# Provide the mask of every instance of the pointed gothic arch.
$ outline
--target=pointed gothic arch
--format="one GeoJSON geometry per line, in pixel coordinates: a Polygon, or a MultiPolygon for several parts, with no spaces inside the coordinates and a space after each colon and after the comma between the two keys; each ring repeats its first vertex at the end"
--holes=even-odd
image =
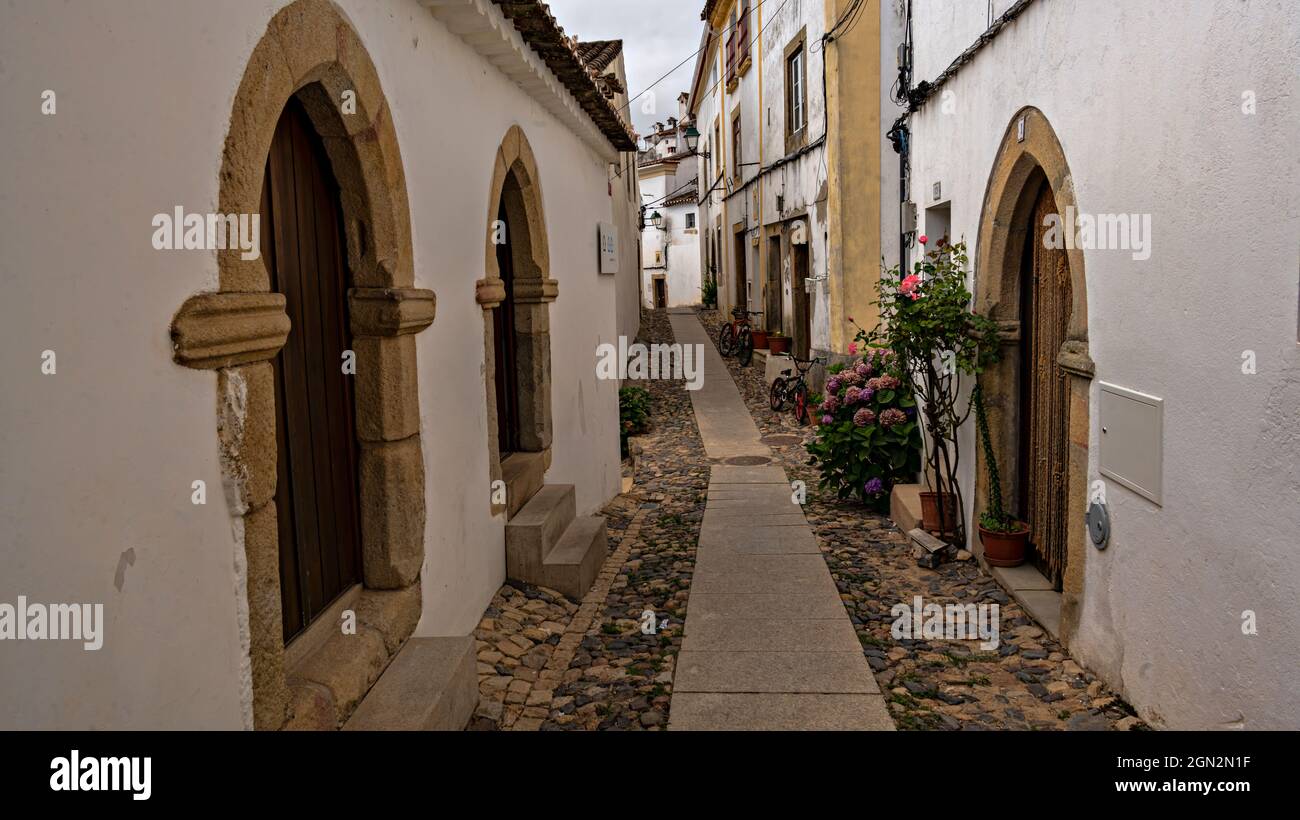
{"type": "Polygon", "coordinates": [[[549,305],[558,297],[558,283],[551,278],[548,242],[539,171],[533,151],[523,130],[516,124],[509,129],[497,150],[489,189],[484,277],[477,282],[476,297],[484,315],[489,473],[493,482],[503,480],[506,485],[506,504],[492,504],[492,512],[513,515],[539,486],[551,459],[552,428],[549,305]],[[517,389],[517,417],[507,423],[517,425],[517,438],[510,445],[502,440],[502,409],[499,392],[504,382],[517,389]],[[505,365],[513,371],[507,375],[501,371],[502,332],[512,334],[513,349],[505,365]],[[497,229],[498,219],[506,224],[504,238],[497,229]],[[506,253],[507,270],[503,271],[499,251],[506,253]],[[516,450],[503,460],[503,451],[516,450]],[[502,238],[506,248],[498,247],[502,238]]]}

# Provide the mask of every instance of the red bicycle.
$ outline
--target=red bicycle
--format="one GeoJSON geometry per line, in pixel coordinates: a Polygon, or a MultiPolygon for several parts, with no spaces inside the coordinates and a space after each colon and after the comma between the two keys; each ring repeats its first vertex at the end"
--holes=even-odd
{"type": "Polygon", "coordinates": [[[735,354],[743,366],[748,366],[752,363],[753,341],[751,330],[750,316],[761,316],[762,312],[750,311],[740,308],[732,308],[733,321],[723,325],[719,333],[719,351],[725,357],[735,354]]]}
{"type": "Polygon", "coordinates": [[[770,388],[769,403],[772,410],[780,413],[788,404],[793,403],[794,417],[800,426],[806,426],[810,420],[808,400],[809,393],[806,375],[813,365],[827,362],[825,356],[804,360],[791,356],[791,360],[795,369],[785,368],[774,380],[770,388]]]}

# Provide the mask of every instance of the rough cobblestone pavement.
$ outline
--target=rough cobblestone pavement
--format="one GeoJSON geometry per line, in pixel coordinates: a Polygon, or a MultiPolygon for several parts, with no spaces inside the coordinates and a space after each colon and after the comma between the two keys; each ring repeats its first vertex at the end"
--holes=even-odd
{"type": "MultiPolygon", "coordinates": [[[[652,400],[649,431],[633,439],[633,447],[639,450],[633,490],[617,497],[600,512],[607,517],[611,551],[594,586],[579,605],[556,592],[509,582],[496,594],[477,631],[481,701],[470,728],[529,730],[603,729],[656,730],[666,728],[675,660],[680,646],[709,470],[684,381],[645,381],[652,400]],[[654,612],[655,633],[643,634],[644,612],[654,612]]],[[[672,332],[664,311],[644,312],[640,341],[672,343],[672,332]]]]}
{"type": "MultiPolygon", "coordinates": [[[[638,453],[634,487],[605,506],[611,551],[595,585],[580,603],[554,591],[510,581],[497,593],[476,630],[481,701],[471,729],[548,730],[595,729],[660,730],[666,727],[676,658],[680,644],[710,466],[698,434],[688,394],[682,381],[646,381],[652,397],[651,430],[632,441],[638,453]],[[653,610],[657,628],[654,634],[642,633],[642,615],[653,610]]],[[[771,412],[761,369],[727,358],[727,366],[763,436],[794,437],[771,440],[772,452],[791,478],[807,482],[805,512],[899,729],[979,729],[1092,730],[1145,728],[1127,705],[1072,659],[972,560],[949,562],[934,570],[917,567],[905,538],[888,518],[816,490],[817,473],[807,465],[803,443],[812,432],[795,424],[790,414],[771,412]],[[894,640],[890,608],[917,595],[929,603],[998,603],[1001,608],[1001,646],[986,653],[970,641],[894,640]]],[[[644,311],[641,342],[672,342],[672,333],[665,311],[644,311]]],[[[700,318],[714,340],[722,318],[716,311],[700,311],[700,318]]]]}
{"type": "MultiPolygon", "coordinates": [[[[900,729],[939,729],[1126,730],[1143,726],[1130,707],[1067,655],[1061,645],[1041,630],[974,560],[948,562],[933,570],[917,567],[906,538],[887,517],[875,514],[856,501],[844,501],[817,489],[818,473],[808,465],[803,443],[812,436],[811,428],[799,428],[791,413],[774,413],[768,405],[768,387],[758,364],[742,368],[734,357],[724,360],[763,436],[795,436],[789,444],[773,444],[772,449],[792,480],[803,480],[807,486],[806,513],[880,687],[888,695],[891,714],[900,729]],[[1001,619],[1000,648],[982,652],[975,641],[895,640],[891,634],[893,605],[910,602],[918,594],[929,604],[999,603],[1001,619]]],[[[698,312],[714,343],[723,318],[717,311],[698,312]]]]}

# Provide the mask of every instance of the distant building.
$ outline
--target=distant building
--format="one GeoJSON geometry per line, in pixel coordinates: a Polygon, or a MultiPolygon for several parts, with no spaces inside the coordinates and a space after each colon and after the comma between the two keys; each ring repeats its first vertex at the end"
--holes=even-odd
{"type": "Polygon", "coordinates": [[[901,20],[893,3],[866,6],[851,0],[810,0],[788,4],[757,3],[752,0],[708,0],[702,13],[705,24],[688,107],[698,133],[702,268],[718,282],[718,304],[724,310],[739,306],[764,313],[757,324],[790,335],[795,356],[846,354],[855,330],[849,316],[870,328],[874,323],[873,299],[886,237],[897,237],[898,163],[878,124],[894,117],[888,89],[893,78],[886,70],[902,37],[901,20]]]}
{"type": "Polygon", "coordinates": [[[687,93],[678,97],[679,117],[669,117],[666,123],[656,123],[654,132],[646,137],[646,148],[640,155],[638,170],[643,206],[642,258],[644,270],[642,300],[647,307],[671,307],[699,304],[702,300],[701,258],[699,249],[698,184],[695,162],[686,147],[684,135],[689,123],[686,113],[687,93]]]}

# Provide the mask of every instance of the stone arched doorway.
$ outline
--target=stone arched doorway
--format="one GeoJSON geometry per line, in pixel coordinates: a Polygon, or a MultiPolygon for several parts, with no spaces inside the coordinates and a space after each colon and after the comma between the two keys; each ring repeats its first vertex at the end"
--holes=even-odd
{"type": "Polygon", "coordinates": [[[415,627],[421,610],[419,580],[424,554],[424,473],[421,449],[414,335],[434,321],[434,293],[414,287],[413,261],[404,169],[389,108],[374,65],[353,26],[329,0],[297,0],[276,13],[253,50],[236,94],[219,175],[218,209],[222,214],[260,214],[269,151],[286,106],[301,107],[322,148],[335,181],[344,240],[348,323],[356,366],[353,381],[362,580],[346,600],[360,627],[349,636],[331,625],[332,608],[286,647],[281,579],[281,515],[276,500],[281,478],[277,463],[277,382],[273,362],[295,328],[286,312],[285,294],[274,291],[265,256],[244,260],[237,249],[218,252],[219,291],[188,298],[171,322],[175,362],[188,367],[217,371],[218,434],[224,486],[241,552],[235,562],[242,587],[240,629],[247,637],[246,715],[252,728],[338,725],[347,717],[415,627]]]}
{"type": "Polygon", "coordinates": [[[484,313],[489,469],[492,481],[505,483],[505,500],[493,493],[492,512],[513,515],[540,487],[551,458],[552,427],[549,305],[558,295],[558,283],[550,277],[546,226],[536,160],[523,130],[512,125],[498,149],[490,189],[484,278],[477,282],[476,298],[484,313]]]}
{"type": "MultiPolygon", "coordinates": [[[[1020,516],[1035,516],[1034,531],[1057,554],[1044,566],[1061,588],[1061,637],[1067,644],[1077,624],[1085,553],[1090,390],[1094,367],[1088,351],[1087,293],[1082,249],[1041,247],[1042,219],[1047,213],[1066,214],[1068,208],[1077,209],[1072,178],[1061,146],[1045,115],[1029,106],[1016,113],[1006,130],[986,187],[976,253],[975,310],[998,321],[1002,334],[1001,360],[981,376],[988,409],[991,438],[1004,480],[1003,499],[1022,499],[1020,516]]],[[[987,504],[988,490],[983,453],[977,448],[975,517],[987,504]]]]}

